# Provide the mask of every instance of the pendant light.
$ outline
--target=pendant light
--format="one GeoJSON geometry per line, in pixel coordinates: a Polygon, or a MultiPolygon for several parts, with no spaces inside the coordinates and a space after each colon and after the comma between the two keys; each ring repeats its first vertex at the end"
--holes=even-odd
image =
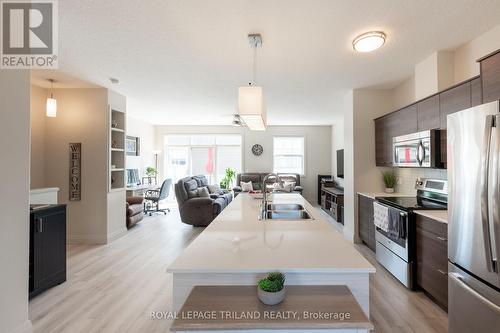
{"type": "Polygon", "coordinates": [[[262,46],[262,38],[260,34],[249,34],[248,38],[250,45],[254,50],[253,61],[253,78],[251,83],[247,86],[239,87],[238,110],[240,116],[243,120],[246,126],[251,130],[256,130],[261,131],[266,129],[267,122],[266,111],[263,94],[262,87],[255,85],[256,78],[257,56],[257,48],[262,46]]]}
{"type": "Polygon", "coordinates": [[[47,117],[51,117],[53,118],[57,116],[57,100],[54,98],[53,93],[53,83],[56,82],[52,79],[49,79],[47,80],[51,82],[51,90],[50,97],[47,98],[46,107],[46,115],[47,117]]]}

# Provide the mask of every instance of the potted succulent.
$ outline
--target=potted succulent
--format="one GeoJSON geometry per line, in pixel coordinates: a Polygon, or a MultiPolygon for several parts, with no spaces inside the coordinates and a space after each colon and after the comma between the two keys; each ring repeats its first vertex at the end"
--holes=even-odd
{"type": "Polygon", "coordinates": [[[258,297],[261,302],[267,305],[275,305],[281,303],[284,299],[286,294],[284,285],[285,281],[285,274],[278,272],[272,272],[274,273],[269,273],[267,277],[262,279],[258,283],[258,297]]]}
{"type": "Polygon", "coordinates": [[[394,171],[390,170],[391,171],[386,171],[382,172],[384,184],[385,186],[385,192],[388,193],[393,193],[395,192],[395,188],[397,184],[397,177],[394,171]]]}

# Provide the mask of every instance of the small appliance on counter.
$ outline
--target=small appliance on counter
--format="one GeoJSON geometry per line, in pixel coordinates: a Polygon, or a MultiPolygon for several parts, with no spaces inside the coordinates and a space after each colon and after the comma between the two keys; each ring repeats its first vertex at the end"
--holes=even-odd
{"type": "Polygon", "coordinates": [[[415,210],[447,210],[447,180],[425,179],[417,179],[415,186],[417,193],[416,197],[401,197],[397,196],[389,197],[377,197],[374,206],[374,220],[376,228],[375,234],[376,244],[376,259],[383,266],[402,283],[409,289],[415,289],[416,285],[415,277],[416,271],[416,221],[415,210]]]}

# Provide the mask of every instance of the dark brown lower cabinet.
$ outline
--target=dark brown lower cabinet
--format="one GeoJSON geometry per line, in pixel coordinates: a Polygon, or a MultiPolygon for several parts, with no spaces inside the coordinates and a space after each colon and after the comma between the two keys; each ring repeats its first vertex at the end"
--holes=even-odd
{"type": "Polygon", "coordinates": [[[417,215],[416,224],[416,245],[417,267],[417,284],[439,305],[446,310],[448,306],[448,291],[447,248],[447,225],[438,221],[419,215],[417,215]]]}
{"type": "Polygon", "coordinates": [[[30,218],[29,281],[29,297],[31,298],[52,287],[66,281],[66,205],[52,205],[45,208],[35,209],[31,211],[30,218]]]}
{"type": "Polygon", "coordinates": [[[375,236],[375,227],[373,221],[373,216],[374,210],[373,205],[374,199],[367,197],[363,195],[358,195],[358,206],[359,228],[359,235],[362,241],[374,252],[376,247],[375,236]]]}

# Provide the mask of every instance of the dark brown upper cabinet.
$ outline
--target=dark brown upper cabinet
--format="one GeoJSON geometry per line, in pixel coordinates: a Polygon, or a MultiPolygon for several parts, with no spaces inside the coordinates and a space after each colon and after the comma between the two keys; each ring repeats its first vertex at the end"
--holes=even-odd
{"type": "Polygon", "coordinates": [[[393,136],[399,136],[413,133],[417,132],[417,105],[415,104],[404,108],[392,114],[391,120],[392,120],[391,126],[393,130],[393,136]]]}
{"type": "Polygon", "coordinates": [[[447,117],[448,115],[471,107],[471,81],[466,82],[461,84],[443,92],[440,95],[440,129],[447,129],[447,117]]]}
{"type": "Polygon", "coordinates": [[[472,107],[483,104],[482,99],[482,86],[481,79],[482,78],[478,77],[471,81],[471,105],[472,107]]]}
{"type": "Polygon", "coordinates": [[[375,120],[375,134],[376,156],[376,166],[392,166],[392,140],[393,132],[391,114],[383,117],[375,120]]]}
{"type": "Polygon", "coordinates": [[[435,95],[417,103],[417,120],[418,132],[422,131],[440,128],[440,116],[439,95],[435,95]]]}
{"type": "Polygon", "coordinates": [[[479,60],[481,69],[482,93],[482,99],[483,103],[491,102],[500,99],[500,50],[495,53],[489,55],[479,60]]]}

